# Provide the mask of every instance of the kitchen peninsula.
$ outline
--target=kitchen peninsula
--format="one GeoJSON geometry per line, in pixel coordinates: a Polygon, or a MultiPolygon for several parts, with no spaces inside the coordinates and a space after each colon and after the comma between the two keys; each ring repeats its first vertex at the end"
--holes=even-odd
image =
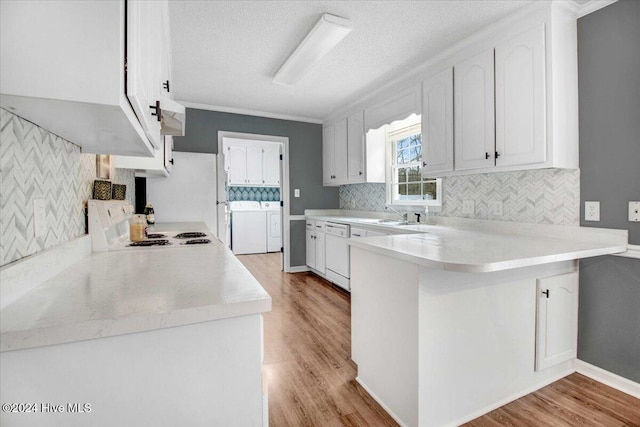
{"type": "MultiPolygon", "coordinates": [[[[3,402],[47,402],[65,407],[63,414],[2,413],[2,424],[28,426],[51,422],[57,425],[182,425],[194,422],[218,425],[261,425],[263,416],[262,363],[262,313],[271,310],[271,298],[228,248],[216,241],[201,247],[135,249],[120,251],[91,253],[91,236],[86,236],[2,268],[1,357],[3,402]],[[76,256],[81,251],[82,259],[52,275],[25,295],[16,295],[8,279],[26,276],[34,262],[51,268],[68,254],[76,256]],[[68,413],[66,404],[90,403],[90,413],[68,413]]],[[[181,231],[180,223],[154,227],[155,231],[181,231]]],[[[202,224],[188,224],[183,229],[207,228],[202,224]]]]}
{"type": "Polygon", "coordinates": [[[352,358],[358,366],[358,381],[402,426],[453,426],[463,423],[574,372],[577,347],[578,259],[626,251],[627,231],[543,225],[456,220],[457,224],[415,225],[401,227],[415,234],[407,234],[351,239],[352,358]]]}

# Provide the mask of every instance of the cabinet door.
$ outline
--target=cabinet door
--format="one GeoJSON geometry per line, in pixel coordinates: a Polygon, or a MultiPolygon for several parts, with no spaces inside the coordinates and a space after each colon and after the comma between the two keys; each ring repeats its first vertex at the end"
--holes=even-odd
{"type": "Polygon", "coordinates": [[[436,174],[453,170],[453,69],[449,68],[423,81],[422,116],[422,173],[423,177],[432,177],[436,174]]]}
{"type": "Polygon", "coordinates": [[[326,274],[325,249],[325,232],[315,232],[315,258],[316,256],[315,266],[316,270],[323,274],[326,274]]]}
{"type": "Polygon", "coordinates": [[[335,126],[333,124],[323,127],[323,185],[332,185],[334,181],[335,173],[334,161],[335,155],[335,126]]]}
{"type": "Polygon", "coordinates": [[[490,167],[494,165],[495,138],[494,121],[494,65],[493,50],[489,50],[460,63],[454,67],[454,85],[455,161],[455,169],[460,170],[490,167]]]}
{"type": "Polygon", "coordinates": [[[306,229],[306,264],[310,267],[316,269],[316,241],[315,237],[314,230],[306,229]]]}
{"type": "Polygon", "coordinates": [[[335,126],[334,151],[335,179],[333,180],[336,185],[343,184],[347,182],[348,173],[347,168],[348,160],[347,156],[348,144],[348,138],[347,117],[336,121],[335,126]]]}
{"type": "Polygon", "coordinates": [[[540,26],[497,46],[495,50],[496,96],[496,165],[501,166],[537,163],[546,161],[546,136],[545,117],[546,113],[545,78],[544,27],[540,26]]]}
{"type": "Polygon", "coordinates": [[[365,165],[364,161],[365,151],[364,124],[364,110],[349,116],[347,119],[347,137],[348,179],[349,183],[361,182],[365,182],[365,165]]]}
{"type": "Polygon", "coordinates": [[[264,184],[263,173],[263,145],[258,143],[247,144],[246,153],[246,170],[247,184],[252,185],[257,185],[261,186],[264,184]]]}
{"type": "Polygon", "coordinates": [[[577,354],[578,279],[578,273],[570,273],[537,280],[537,326],[536,349],[536,371],[541,370],[561,362],[575,358],[577,354]]]}
{"type": "Polygon", "coordinates": [[[173,156],[173,136],[168,135],[163,137],[164,139],[164,167],[169,174],[172,172],[173,164],[174,163],[173,156]]]}
{"type": "Polygon", "coordinates": [[[280,144],[272,143],[264,143],[263,162],[263,171],[264,185],[271,186],[280,186],[280,144]]]}
{"type": "Polygon", "coordinates": [[[162,27],[162,3],[153,1],[129,0],[127,4],[127,82],[126,93],[147,137],[156,150],[162,148],[160,130],[160,110],[151,108],[159,99],[161,83],[160,76],[162,65],[161,57],[162,27]]]}
{"type": "Polygon", "coordinates": [[[246,146],[241,144],[230,144],[227,148],[226,159],[225,157],[227,167],[228,179],[229,185],[247,185],[247,155],[246,146]]]}

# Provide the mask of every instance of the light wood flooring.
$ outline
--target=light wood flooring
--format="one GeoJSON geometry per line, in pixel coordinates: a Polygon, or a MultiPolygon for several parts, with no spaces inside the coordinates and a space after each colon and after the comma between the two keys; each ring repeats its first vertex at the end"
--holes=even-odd
{"type": "MultiPolygon", "coordinates": [[[[268,385],[270,426],[397,426],[396,422],[355,382],[356,366],[350,359],[350,301],[349,296],[313,274],[308,273],[286,274],[280,271],[280,254],[240,255],[239,260],[246,266],[272,297],[272,311],[264,314],[265,351],[263,371],[268,385]]],[[[465,424],[470,427],[509,426],[640,426],[640,400],[625,394],[578,374],[574,374],[465,424]]]]}

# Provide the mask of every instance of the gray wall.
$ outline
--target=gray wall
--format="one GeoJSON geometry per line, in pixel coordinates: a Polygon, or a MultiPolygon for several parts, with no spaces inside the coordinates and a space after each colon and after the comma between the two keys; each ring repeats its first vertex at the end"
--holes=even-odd
{"type": "MultiPolygon", "coordinates": [[[[580,124],[581,212],[581,225],[625,229],[629,229],[629,243],[640,244],[640,224],[627,222],[628,201],[640,199],[640,0],[621,0],[578,20],[578,40],[580,124]],[[601,222],[584,222],[584,200],[596,200],[601,202],[601,222]]],[[[579,346],[578,357],[582,360],[640,383],[640,260],[610,256],[581,261],[580,272],[579,346]]]]}
{"type": "MultiPolygon", "coordinates": [[[[305,209],[333,209],[339,207],[338,188],[322,187],[322,125],[301,122],[188,108],[185,137],[174,137],[175,151],[211,153],[218,154],[218,131],[228,131],[289,137],[290,205],[289,211],[291,215],[303,215],[305,209]],[[297,198],[292,197],[294,189],[300,189],[301,196],[297,198]]],[[[291,234],[292,251],[291,256],[291,266],[305,265],[305,236],[304,227],[295,227],[292,221],[291,234]]]]}

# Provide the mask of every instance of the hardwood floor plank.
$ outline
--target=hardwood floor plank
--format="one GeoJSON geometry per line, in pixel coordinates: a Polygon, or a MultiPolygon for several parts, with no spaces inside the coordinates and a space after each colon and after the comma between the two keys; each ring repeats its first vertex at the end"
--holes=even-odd
{"type": "MultiPolygon", "coordinates": [[[[386,412],[355,380],[357,366],[350,359],[351,348],[350,323],[350,296],[324,280],[310,273],[285,274],[281,271],[280,254],[243,255],[238,257],[272,297],[272,311],[264,314],[265,355],[263,368],[267,384],[269,400],[269,421],[271,427],[292,426],[327,427],[394,426],[398,425],[386,412]]],[[[619,426],[640,427],[640,400],[578,374],[573,374],[465,424],[470,427],[548,427],[619,426]]]]}

